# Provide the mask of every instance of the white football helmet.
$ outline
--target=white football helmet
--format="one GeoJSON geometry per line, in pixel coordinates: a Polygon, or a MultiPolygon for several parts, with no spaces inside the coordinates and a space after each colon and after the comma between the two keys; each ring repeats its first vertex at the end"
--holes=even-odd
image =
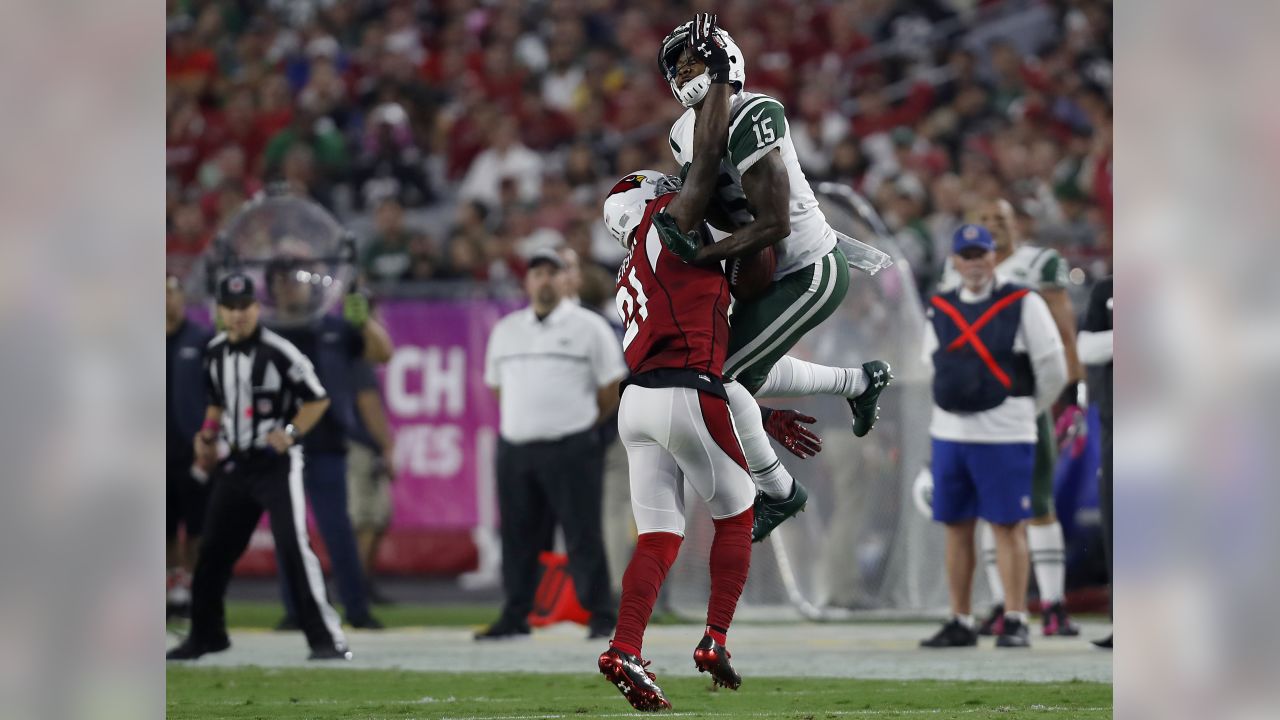
{"type": "MultiPolygon", "coordinates": [[[[710,78],[704,73],[690,81],[681,89],[676,83],[678,60],[692,33],[693,21],[688,21],[673,30],[662,42],[658,59],[660,67],[674,96],[686,107],[693,107],[705,97],[710,85],[710,78]]],[[[741,91],[745,86],[745,59],[742,52],[728,33],[722,29],[716,30],[729,55],[729,80],[735,91],[741,91]]]]}
{"type": "Polygon", "coordinates": [[[663,194],[679,189],[679,180],[654,170],[642,170],[628,175],[620,179],[607,194],[603,209],[603,217],[606,227],[623,248],[629,248],[628,238],[632,230],[639,225],[649,201],[663,194]]]}

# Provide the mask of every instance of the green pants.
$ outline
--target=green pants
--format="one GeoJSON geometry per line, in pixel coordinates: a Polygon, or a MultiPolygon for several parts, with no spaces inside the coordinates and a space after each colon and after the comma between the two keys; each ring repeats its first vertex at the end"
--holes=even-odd
{"type": "Polygon", "coordinates": [[[1034,467],[1031,492],[1031,509],[1033,518],[1043,517],[1053,511],[1053,482],[1057,457],[1056,439],[1050,412],[1044,412],[1037,417],[1037,436],[1034,467]]]}
{"type": "Polygon", "coordinates": [[[764,296],[751,302],[735,302],[730,314],[730,341],[724,375],[726,379],[735,379],[754,394],[763,384],[771,368],[811,329],[819,325],[834,312],[846,295],[849,283],[849,271],[845,255],[837,247],[812,265],[775,280],[764,296]]]}

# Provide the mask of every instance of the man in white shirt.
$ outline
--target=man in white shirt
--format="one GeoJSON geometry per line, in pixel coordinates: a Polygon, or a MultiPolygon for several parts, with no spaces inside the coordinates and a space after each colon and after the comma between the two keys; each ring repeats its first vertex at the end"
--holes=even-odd
{"type": "Polygon", "coordinates": [[[499,206],[503,180],[515,181],[518,197],[523,202],[533,202],[538,198],[543,168],[542,157],[519,142],[519,127],[512,117],[503,117],[498,120],[491,136],[489,147],[477,156],[466,173],[459,190],[459,197],[463,200],[478,200],[492,210],[499,206]]]}
{"type": "Polygon", "coordinates": [[[553,524],[563,529],[570,573],[580,603],[590,614],[590,638],[609,638],[616,623],[616,611],[602,538],[602,451],[595,425],[612,414],[619,401],[618,384],[628,372],[617,336],[602,317],[561,296],[566,285],[560,280],[565,262],[555,250],[545,249],[533,253],[524,283],[532,304],[505,317],[493,328],[486,355],[485,382],[499,394],[500,422],[496,469],[503,554],[504,607],[498,620],[475,637],[479,640],[527,636],[530,632],[527,617],[532,608],[539,575],[538,557],[553,524]]]}
{"type": "Polygon", "coordinates": [[[990,232],[980,225],[963,225],[953,234],[953,262],[963,281],[958,289],[932,297],[923,348],[924,362],[933,368],[932,471],[934,477],[933,518],[947,525],[946,562],[953,618],[934,636],[921,642],[924,647],[973,646],[978,639],[971,610],[972,579],[976,565],[974,542],[976,518],[989,521],[996,538],[997,560],[1006,595],[1003,630],[996,641],[997,647],[1027,647],[1026,601],[1029,561],[1024,523],[1031,515],[1031,481],[1035,462],[1036,416],[1054,401],[1067,383],[1067,365],[1062,342],[1046,302],[1032,290],[996,279],[995,243],[990,232]]]}

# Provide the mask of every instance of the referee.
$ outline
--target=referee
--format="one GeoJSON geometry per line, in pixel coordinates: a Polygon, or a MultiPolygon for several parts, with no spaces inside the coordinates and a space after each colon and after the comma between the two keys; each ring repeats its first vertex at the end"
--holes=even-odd
{"type": "Polygon", "coordinates": [[[553,250],[540,250],[532,256],[524,283],[532,304],[503,318],[493,329],[486,355],[485,381],[500,397],[500,434],[496,466],[502,544],[505,602],[500,618],[476,636],[477,641],[529,635],[528,620],[539,578],[538,556],[554,523],[563,529],[570,573],[580,603],[590,614],[590,638],[610,637],[616,623],[616,605],[612,593],[602,534],[603,452],[595,425],[612,414],[619,400],[618,384],[627,372],[619,342],[605,319],[562,296],[564,260],[553,250]]]}
{"type": "Polygon", "coordinates": [[[218,310],[225,332],[212,339],[205,352],[207,405],[203,427],[194,439],[196,457],[206,461],[215,453],[218,436],[225,440],[231,452],[220,464],[209,501],[204,540],[193,578],[191,631],[185,642],[167,653],[168,660],[188,660],[229,648],[223,599],[234,565],[245,549],[264,510],[269,513],[272,533],[285,575],[289,578],[301,627],[311,648],[310,659],[350,659],[337,615],[326,599],[323,574],[307,537],[302,479],[303,453],[297,441],[316,424],[330,404],[310,362],[292,344],[259,325],[260,308],[251,278],[235,273],[223,279],[218,288],[218,310]]]}

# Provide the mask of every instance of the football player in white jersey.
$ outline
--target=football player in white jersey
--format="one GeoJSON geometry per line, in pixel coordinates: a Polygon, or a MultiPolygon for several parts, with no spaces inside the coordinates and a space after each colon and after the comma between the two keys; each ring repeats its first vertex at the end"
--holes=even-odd
{"type": "MultiPolygon", "coordinates": [[[[772,285],[759,298],[736,300],[731,311],[729,355],[724,367],[725,379],[736,379],[729,405],[758,493],[752,540],[761,541],[775,526],[805,507],[807,491],[791,477],[770,446],[752,398],[830,394],[846,397],[853,413],[853,433],[860,437],[870,431],[877,417],[879,395],[892,378],[888,363],[874,359],[855,369],[822,366],[785,356],[801,337],[832,314],[846,295],[849,281],[848,263],[797,161],[783,107],[775,98],[745,91],[745,57],[728,33],[720,29],[718,37],[729,53],[729,78],[732,89],[728,150],[722,162],[717,195],[708,219],[731,233],[712,244],[690,244],[688,250],[667,246],[689,262],[701,264],[751,256],[771,246],[776,262],[772,285]]],[[[711,86],[707,68],[687,47],[692,24],[686,22],[666,36],[659,51],[659,64],[677,100],[689,109],[673,126],[668,141],[679,164],[691,162],[695,106],[711,86]]]]}
{"type": "MultiPolygon", "coordinates": [[[[1068,264],[1056,250],[1033,245],[1020,238],[1013,207],[1007,200],[998,199],[981,206],[975,219],[990,231],[996,243],[997,277],[1038,291],[1050,309],[1064,344],[1068,365],[1068,385],[1064,395],[1069,405],[1078,405],[1077,392],[1084,375],[1075,346],[1076,330],[1075,312],[1067,292],[1068,264]]],[[[1042,604],[1043,633],[1047,635],[1076,636],[1080,630],[1066,612],[1063,603],[1065,580],[1065,546],[1062,530],[1053,510],[1053,476],[1056,463],[1056,443],[1052,419],[1047,411],[1038,418],[1036,462],[1032,488],[1032,517],[1027,526],[1029,548],[1042,604]]],[[[981,531],[983,558],[989,583],[995,596],[996,605],[979,630],[982,635],[1000,634],[1003,614],[1003,590],[996,565],[995,541],[990,528],[984,523],[981,531]]],[[[948,258],[938,290],[944,292],[957,286],[960,278],[948,258]]]]}

